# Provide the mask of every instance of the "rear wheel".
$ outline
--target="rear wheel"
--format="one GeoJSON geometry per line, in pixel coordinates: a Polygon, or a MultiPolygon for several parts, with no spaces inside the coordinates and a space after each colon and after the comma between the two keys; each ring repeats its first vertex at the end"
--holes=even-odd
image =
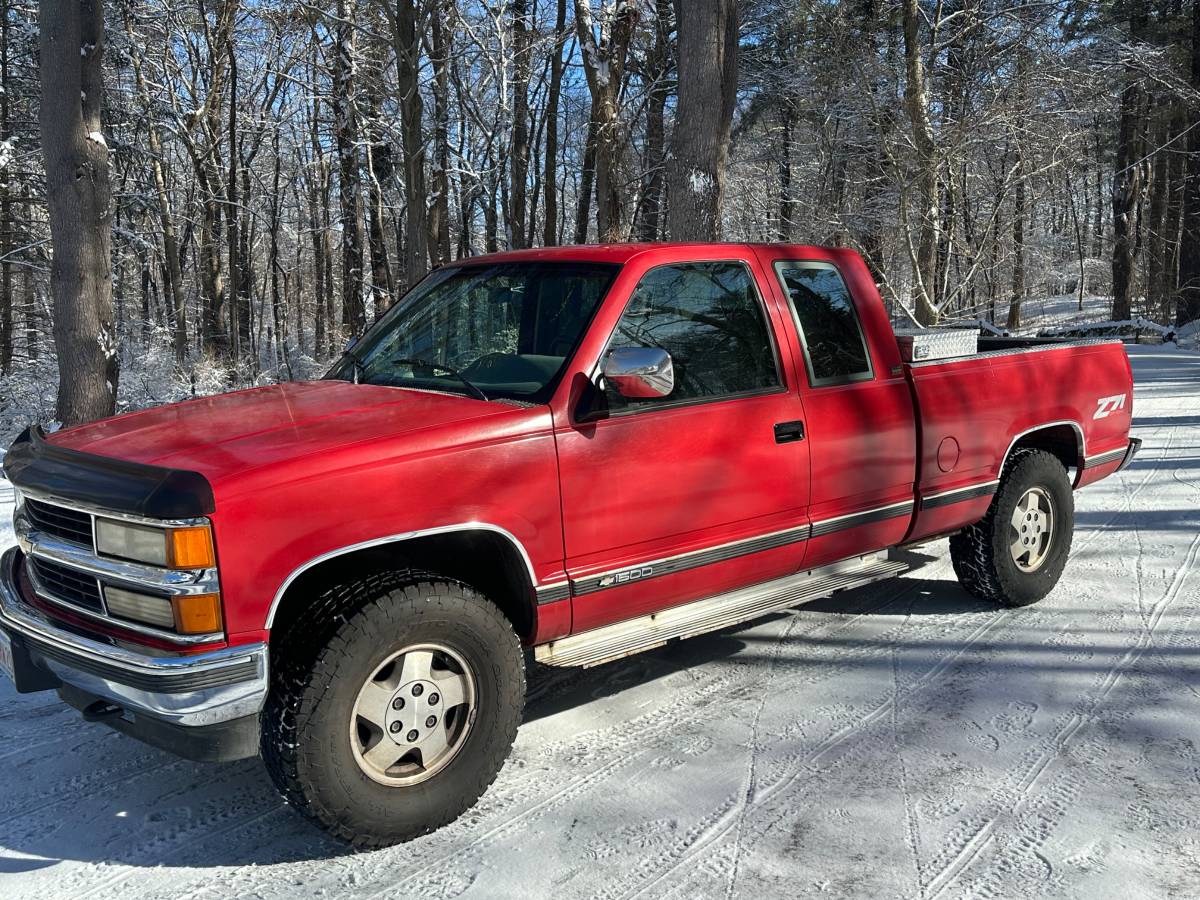
{"type": "Polygon", "coordinates": [[[333,835],[360,848],[375,848],[407,840],[448,824],[473,805],[499,773],[515,737],[524,701],[524,658],[518,637],[499,609],[466,585],[416,573],[396,573],[336,587],[272,643],[275,673],[264,715],[262,754],[273,781],[290,804],[333,835]]]}
{"type": "Polygon", "coordinates": [[[1014,607],[1032,604],[1046,596],[1058,582],[1069,554],[1073,532],[1073,496],[1065,467],[1055,456],[1042,450],[1023,449],[1015,452],[1009,460],[989,510],[982,520],[950,538],[950,552],[956,575],[967,590],[981,599],[1014,607]]]}

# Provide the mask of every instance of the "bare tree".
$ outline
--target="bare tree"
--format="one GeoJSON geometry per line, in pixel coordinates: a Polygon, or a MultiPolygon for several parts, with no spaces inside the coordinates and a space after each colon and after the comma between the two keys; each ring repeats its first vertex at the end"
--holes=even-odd
{"type": "Polygon", "coordinates": [[[920,219],[916,249],[912,254],[913,282],[913,296],[917,319],[922,325],[931,325],[937,322],[937,300],[934,294],[936,282],[936,256],[940,230],[939,186],[937,148],[930,113],[923,56],[925,49],[920,38],[920,12],[918,0],[903,0],[902,8],[906,80],[904,96],[911,123],[916,156],[917,204],[920,219]]]}
{"type": "Polygon", "coordinates": [[[512,22],[513,91],[511,145],[509,165],[510,179],[507,227],[509,246],[515,249],[526,246],[527,197],[530,153],[529,104],[529,88],[532,46],[530,12],[527,0],[511,0],[512,22]]]}
{"type": "Polygon", "coordinates": [[[726,165],[737,86],[739,19],[737,0],[677,0],[679,102],[667,171],[669,204],[668,231],[673,240],[717,240],[721,231],[720,215],[723,201],[726,165]]]}
{"type": "Polygon", "coordinates": [[[554,41],[551,48],[551,67],[545,115],[546,119],[546,128],[543,177],[545,196],[543,234],[543,245],[552,246],[559,242],[558,221],[558,199],[559,189],[557,169],[559,149],[559,129],[560,101],[564,68],[563,53],[566,40],[566,22],[567,0],[556,0],[556,17],[554,29],[554,41]]]}
{"type": "Polygon", "coordinates": [[[376,0],[382,4],[391,29],[397,69],[397,85],[400,101],[406,211],[405,245],[406,281],[411,287],[429,271],[430,250],[425,172],[425,145],[423,131],[424,105],[420,90],[420,42],[418,32],[419,11],[417,0],[396,0],[394,8],[390,0],[376,0]]]}
{"type": "Polygon", "coordinates": [[[639,16],[637,4],[623,0],[605,0],[595,16],[589,0],[575,0],[576,25],[585,72],[592,100],[591,126],[593,130],[597,229],[599,242],[620,241],[625,235],[623,188],[620,168],[625,144],[624,123],[621,116],[620,97],[631,43],[639,16]]]}
{"type": "MultiPolygon", "coordinates": [[[[1188,136],[1188,153],[1184,186],[1181,236],[1179,254],[1179,298],[1175,321],[1180,325],[1200,320],[1200,103],[1193,97],[1191,101],[1192,119],[1188,136]]],[[[1191,83],[1194,90],[1200,95],[1200,3],[1194,3],[1192,14],[1190,66],[1191,83]]]]}
{"type": "Polygon", "coordinates": [[[78,424],[114,413],[118,380],[118,346],[113,324],[111,265],[111,190],[108,146],[102,130],[104,14],[100,0],[40,0],[40,49],[42,96],[40,120],[51,233],[54,245],[51,279],[54,315],[54,332],[60,375],[56,416],[65,424],[78,424]]]}
{"type": "MultiPolygon", "coordinates": [[[[1136,68],[1132,64],[1127,66],[1126,82],[1122,89],[1120,101],[1120,121],[1117,140],[1116,172],[1114,176],[1112,200],[1114,244],[1112,265],[1113,281],[1112,317],[1116,320],[1128,320],[1131,315],[1133,277],[1138,238],[1136,216],[1144,184],[1144,160],[1138,158],[1141,152],[1139,139],[1141,96],[1136,68]]],[[[1130,39],[1141,41],[1147,22],[1146,0],[1129,0],[1130,39]]]]}

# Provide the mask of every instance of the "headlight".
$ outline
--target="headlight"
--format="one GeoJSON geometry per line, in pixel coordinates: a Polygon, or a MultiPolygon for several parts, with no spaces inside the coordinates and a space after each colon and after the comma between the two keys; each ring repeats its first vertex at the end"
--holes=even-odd
{"type": "Polygon", "coordinates": [[[172,528],[160,528],[133,524],[111,519],[97,518],[95,527],[96,551],[102,555],[136,561],[171,569],[198,569],[215,567],[215,560],[211,531],[207,525],[172,528]]]}

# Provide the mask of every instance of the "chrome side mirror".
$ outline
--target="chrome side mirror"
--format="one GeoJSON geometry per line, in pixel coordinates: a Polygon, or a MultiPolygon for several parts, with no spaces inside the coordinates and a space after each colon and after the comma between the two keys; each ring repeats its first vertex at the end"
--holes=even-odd
{"type": "Polygon", "coordinates": [[[621,396],[631,399],[650,399],[666,397],[672,393],[675,384],[672,358],[668,352],[660,348],[627,348],[613,348],[606,354],[602,368],[603,376],[621,396]]]}

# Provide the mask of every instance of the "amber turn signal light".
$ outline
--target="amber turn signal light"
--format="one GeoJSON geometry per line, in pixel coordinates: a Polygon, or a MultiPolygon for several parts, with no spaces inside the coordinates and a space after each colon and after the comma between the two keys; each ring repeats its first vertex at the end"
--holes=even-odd
{"type": "Polygon", "coordinates": [[[194,569],[211,568],[215,566],[215,556],[210,528],[206,526],[196,526],[169,529],[170,567],[178,569],[194,569]]]}
{"type": "Polygon", "coordinates": [[[175,630],[181,634],[207,634],[221,631],[223,625],[221,611],[220,593],[181,595],[172,598],[172,603],[175,621],[175,630]]]}

